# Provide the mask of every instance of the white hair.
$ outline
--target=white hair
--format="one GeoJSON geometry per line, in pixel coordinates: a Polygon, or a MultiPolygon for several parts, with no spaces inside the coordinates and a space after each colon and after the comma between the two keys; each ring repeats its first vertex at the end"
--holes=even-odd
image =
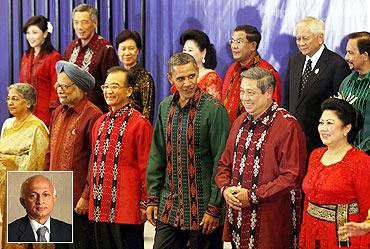
{"type": "Polygon", "coordinates": [[[301,26],[304,26],[310,29],[311,32],[317,35],[320,34],[325,34],[325,23],[321,20],[317,18],[310,16],[309,16],[301,19],[296,25],[296,29],[301,26]]]}

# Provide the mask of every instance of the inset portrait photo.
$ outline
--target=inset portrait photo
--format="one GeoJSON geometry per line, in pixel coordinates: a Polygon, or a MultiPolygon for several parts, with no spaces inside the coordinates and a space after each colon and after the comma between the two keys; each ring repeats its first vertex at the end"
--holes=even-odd
{"type": "Polygon", "coordinates": [[[8,224],[7,239],[8,243],[16,242],[39,243],[73,243],[73,217],[73,175],[72,171],[7,171],[7,220],[8,224]]]}

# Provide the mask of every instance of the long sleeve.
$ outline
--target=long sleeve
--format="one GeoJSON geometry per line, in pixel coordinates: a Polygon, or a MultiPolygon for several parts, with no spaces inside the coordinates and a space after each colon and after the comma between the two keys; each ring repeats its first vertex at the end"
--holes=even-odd
{"type": "Polygon", "coordinates": [[[278,168],[278,176],[273,180],[259,186],[256,192],[258,201],[269,198],[282,192],[289,191],[300,182],[303,176],[306,160],[306,150],[304,134],[298,123],[293,121],[288,123],[284,130],[281,130],[279,145],[279,153],[278,158],[280,158],[278,168]]]}
{"type": "Polygon", "coordinates": [[[132,134],[137,137],[136,148],[137,146],[137,154],[139,170],[140,179],[141,195],[140,200],[141,208],[145,208],[144,204],[147,200],[147,196],[148,196],[146,188],[146,171],[148,162],[148,158],[152,140],[152,137],[153,129],[149,121],[145,120],[145,121],[139,128],[136,135],[132,134]]]}
{"type": "Polygon", "coordinates": [[[165,139],[165,135],[163,131],[163,119],[162,115],[163,101],[158,110],[157,120],[154,129],[150,151],[149,155],[148,164],[146,175],[146,183],[148,195],[148,205],[158,205],[159,199],[160,194],[165,182],[166,166],[166,160],[165,156],[166,154],[165,139]]]}
{"type": "Polygon", "coordinates": [[[155,93],[154,82],[152,77],[149,73],[145,71],[145,73],[140,74],[142,75],[141,79],[137,79],[141,82],[139,82],[140,86],[142,103],[143,109],[142,113],[147,119],[151,121],[153,120],[152,118],[154,110],[154,101],[155,93]]]}
{"type": "Polygon", "coordinates": [[[225,144],[230,130],[230,125],[227,112],[225,108],[221,104],[215,111],[213,115],[211,116],[209,132],[209,145],[211,149],[212,157],[214,158],[213,163],[213,170],[211,184],[211,193],[209,202],[207,207],[213,206],[218,207],[222,207],[223,201],[221,193],[214,180],[217,174],[218,162],[225,148],[225,144]]]}
{"type": "Polygon", "coordinates": [[[100,74],[102,77],[102,82],[97,82],[95,83],[99,86],[103,84],[104,84],[107,74],[108,69],[109,69],[114,66],[118,66],[119,64],[117,55],[113,47],[113,46],[110,45],[106,47],[108,48],[102,49],[103,53],[102,57],[97,56],[99,57],[97,58],[101,58],[100,66],[99,71],[100,69],[100,74]]]}
{"type": "Polygon", "coordinates": [[[51,91],[50,96],[49,108],[51,109],[55,109],[59,104],[59,99],[55,88],[54,87],[55,84],[57,80],[57,73],[55,68],[55,64],[60,60],[62,60],[62,56],[57,52],[54,52],[54,53],[49,56],[51,56],[50,60],[49,69],[50,79],[50,83],[49,81],[51,91]]]}
{"type": "Polygon", "coordinates": [[[227,186],[231,183],[232,175],[232,171],[233,155],[234,147],[236,136],[237,130],[238,132],[237,126],[235,121],[229,134],[224,151],[221,156],[218,162],[218,165],[217,174],[215,178],[215,181],[219,189],[222,189],[222,187],[227,186]]]}

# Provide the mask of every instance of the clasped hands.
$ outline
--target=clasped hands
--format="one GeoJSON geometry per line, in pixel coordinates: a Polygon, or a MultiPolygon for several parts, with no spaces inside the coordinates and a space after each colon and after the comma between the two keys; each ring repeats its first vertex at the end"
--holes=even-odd
{"type": "Polygon", "coordinates": [[[239,211],[243,208],[249,207],[250,205],[249,194],[250,190],[240,187],[232,186],[227,188],[223,191],[223,195],[226,202],[232,209],[239,211]]]}

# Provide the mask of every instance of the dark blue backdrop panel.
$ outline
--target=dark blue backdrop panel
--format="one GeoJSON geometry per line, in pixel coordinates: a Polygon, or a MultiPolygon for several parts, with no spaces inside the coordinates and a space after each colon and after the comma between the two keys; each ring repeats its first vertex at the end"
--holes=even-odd
{"type": "MultiPolygon", "coordinates": [[[[346,35],[355,31],[368,30],[370,26],[370,20],[369,13],[365,11],[370,8],[370,1],[364,0],[338,1],[318,0],[314,1],[298,0],[235,0],[231,1],[211,0],[187,0],[181,1],[163,0],[159,1],[147,0],[146,4],[145,60],[145,66],[152,74],[155,80],[156,92],[156,107],[162,99],[169,94],[169,83],[167,79],[167,61],[171,54],[180,50],[179,37],[182,32],[190,27],[200,29],[208,34],[217,51],[218,63],[216,70],[223,79],[228,66],[232,61],[228,42],[234,29],[237,24],[250,24],[255,26],[262,32],[262,40],[258,51],[264,59],[273,64],[283,78],[289,57],[297,51],[294,36],[295,23],[304,16],[314,16],[323,19],[326,23],[326,29],[325,42],[328,48],[333,50],[343,56],[346,42],[346,35]]],[[[0,40],[0,49],[2,53],[0,57],[0,124],[8,115],[5,101],[7,84],[18,81],[20,57],[27,46],[24,37],[20,29],[22,25],[31,15],[33,9],[35,13],[48,16],[54,27],[52,37],[53,43],[62,54],[66,46],[74,37],[71,19],[71,12],[74,7],[83,2],[89,3],[99,8],[99,33],[114,44],[114,37],[124,28],[125,14],[126,7],[128,14],[128,27],[141,33],[141,1],[135,0],[127,0],[129,5],[125,6],[125,0],[60,0],[38,1],[26,0],[22,1],[10,0],[0,2],[0,32],[7,35],[0,40]],[[22,10],[19,14],[19,2],[22,6],[22,10]],[[12,14],[8,12],[11,3],[12,14]],[[12,30],[8,29],[11,22],[12,30]],[[21,46],[19,40],[23,41],[21,46]]]]}

